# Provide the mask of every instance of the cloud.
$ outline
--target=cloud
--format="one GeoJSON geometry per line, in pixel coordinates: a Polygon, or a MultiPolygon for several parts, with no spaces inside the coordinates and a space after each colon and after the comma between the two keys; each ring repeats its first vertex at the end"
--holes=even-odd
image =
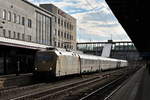
{"type": "Polygon", "coordinates": [[[125,31],[114,16],[112,12],[104,0],[28,0],[36,4],[43,3],[52,3],[58,7],[62,9],[69,14],[70,14],[77,19],[77,37],[78,41],[84,40],[87,41],[91,40],[92,41],[106,41],[112,36],[114,40],[130,40],[125,31]]]}

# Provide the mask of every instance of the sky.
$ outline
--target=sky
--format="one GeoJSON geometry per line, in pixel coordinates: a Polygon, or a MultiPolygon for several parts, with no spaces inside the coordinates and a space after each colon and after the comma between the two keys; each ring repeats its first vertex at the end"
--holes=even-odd
{"type": "Polygon", "coordinates": [[[130,39],[123,28],[114,15],[106,3],[105,0],[27,0],[37,5],[41,3],[51,3],[55,5],[59,8],[63,10],[67,13],[76,18],[77,20],[77,40],[78,42],[97,41],[106,41],[110,39],[112,39],[115,41],[129,41],[130,39]]]}

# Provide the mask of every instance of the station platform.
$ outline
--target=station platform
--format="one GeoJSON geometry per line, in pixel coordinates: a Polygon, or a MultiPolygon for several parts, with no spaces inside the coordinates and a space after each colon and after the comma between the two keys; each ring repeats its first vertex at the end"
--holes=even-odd
{"type": "Polygon", "coordinates": [[[111,100],[150,100],[150,69],[145,67],[144,65],[140,70],[139,70],[131,77],[127,80],[126,81],[122,87],[117,90],[117,92],[116,92],[108,99],[111,100]]]}
{"type": "Polygon", "coordinates": [[[0,89],[8,87],[11,87],[25,85],[31,83],[33,76],[33,74],[31,73],[25,73],[27,74],[23,74],[15,75],[17,74],[6,75],[0,76],[0,89]]]}

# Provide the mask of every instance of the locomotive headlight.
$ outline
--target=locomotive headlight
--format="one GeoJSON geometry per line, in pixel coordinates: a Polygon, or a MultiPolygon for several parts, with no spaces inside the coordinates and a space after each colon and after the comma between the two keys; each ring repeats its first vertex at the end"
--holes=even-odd
{"type": "Polygon", "coordinates": [[[38,70],[37,66],[36,68],[35,66],[35,70],[38,70]]]}
{"type": "Polygon", "coordinates": [[[51,72],[52,68],[52,67],[50,67],[49,69],[51,72]]]}

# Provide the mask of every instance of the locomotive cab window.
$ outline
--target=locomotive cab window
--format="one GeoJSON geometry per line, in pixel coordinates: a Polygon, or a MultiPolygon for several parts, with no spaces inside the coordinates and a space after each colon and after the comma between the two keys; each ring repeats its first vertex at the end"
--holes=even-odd
{"type": "Polygon", "coordinates": [[[42,52],[44,53],[39,52],[39,54],[38,52],[36,58],[37,62],[45,61],[46,62],[53,61],[54,59],[54,54],[53,54],[46,52],[42,52]]]}

